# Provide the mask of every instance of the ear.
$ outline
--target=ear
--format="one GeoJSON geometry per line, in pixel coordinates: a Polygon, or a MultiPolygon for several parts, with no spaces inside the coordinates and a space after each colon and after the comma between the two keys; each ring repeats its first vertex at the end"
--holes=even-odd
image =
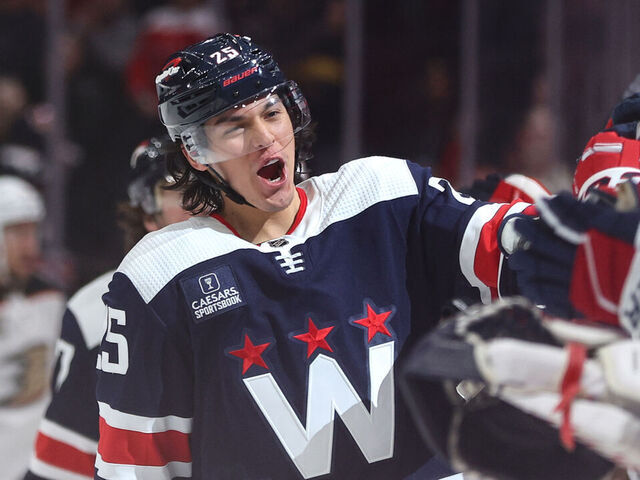
{"type": "Polygon", "coordinates": [[[184,144],[181,143],[181,147],[183,154],[193,168],[199,171],[206,171],[207,169],[207,165],[205,165],[201,164],[192,158],[186,149],[184,145],[184,144]]]}

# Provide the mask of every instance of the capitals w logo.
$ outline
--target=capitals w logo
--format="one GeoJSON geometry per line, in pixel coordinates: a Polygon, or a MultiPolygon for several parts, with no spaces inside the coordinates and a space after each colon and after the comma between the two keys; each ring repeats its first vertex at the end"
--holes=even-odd
{"type": "MultiPolygon", "coordinates": [[[[334,423],[336,415],[340,417],[364,456],[369,463],[391,458],[394,451],[394,426],[395,413],[393,364],[395,356],[395,341],[389,341],[368,347],[368,380],[371,402],[368,410],[346,374],[335,359],[322,353],[318,354],[309,365],[306,417],[303,425],[271,372],[243,379],[244,384],[291,459],[303,477],[307,479],[331,472],[334,423]]],[[[376,336],[392,336],[384,324],[395,309],[378,313],[367,302],[365,317],[351,322],[352,326],[362,326],[368,330],[368,343],[376,336]]],[[[332,352],[328,338],[334,326],[319,329],[309,317],[308,322],[309,332],[293,337],[308,344],[308,358],[318,348],[332,352]]],[[[270,344],[254,345],[246,335],[244,349],[228,352],[243,359],[243,371],[253,364],[268,368],[261,355],[270,344]]]]}

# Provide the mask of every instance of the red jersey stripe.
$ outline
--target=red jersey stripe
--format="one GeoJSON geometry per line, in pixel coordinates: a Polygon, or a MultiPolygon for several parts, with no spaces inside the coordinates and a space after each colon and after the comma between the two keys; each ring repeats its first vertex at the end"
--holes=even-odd
{"type": "Polygon", "coordinates": [[[507,211],[511,208],[511,204],[505,204],[500,207],[491,220],[485,223],[481,230],[480,235],[475,254],[474,265],[474,273],[483,283],[491,288],[492,292],[492,298],[495,298],[494,290],[497,286],[498,282],[498,270],[496,267],[500,262],[500,257],[501,253],[498,247],[497,233],[501,223],[507,211]]]}
{"type": "Polygon", "coordinates": [[[105,462],[116,464],[151,466],[163,466],[171,462],[191,462],[191,453],[189,445],[189,435],[173,430],[156,433],[142,433],[111,427],[104,419],[100,417],[100,436],[99,453],[105,462]]]}
{"type": "MultiPolygon", "coordinates": [[[[303,218],[307,208],[308,203],[308,199],[306,193],[302,188],[296,187],[296,190],[300,199],[300,205],[293,222],[291,226],[286,233],[288,235],[292,233],[297,227],[301,222],[303,218]]],[[[216,219],[226,227],[237,237],[241,238],[239,234],[236,229],[219,214],[214,213],[210,216],[216,219]]]]}
{"type": "Polygon", "coordinates": [[[473,271],[477,278],[485,285],[490,288],[492,300],[498,297],[498,293],[497,289],[499,278],[499,269],[495,267],[501,264],[501,252],[498,246],[498,241],[497,234],[501,224],[506,216],[515,213],[523,213],[529,215],[535,215],[535,207],[517,200],[509,204],[501,205],[490,220],[485,223],[481,229],[474,257],[474,266],[473,271]]]}
{"type": "Polygon", "coordinates": [[[36,439],[35,448],[35,455],[39,460],[64,470],[91,477],[93,477],[94,472],[95,454],[91,454],[83,452],[67,444],[54,439],[40,432],[39,432],[36,439]]]}
{"type": "Polygon", "coordinates": [[[303,189],[296,187],[300,200],[300,205],[293,222],[286,234],[291,234],[295,230],[302,220],[307,209],[308,201],[306,193],[303,189]]]}

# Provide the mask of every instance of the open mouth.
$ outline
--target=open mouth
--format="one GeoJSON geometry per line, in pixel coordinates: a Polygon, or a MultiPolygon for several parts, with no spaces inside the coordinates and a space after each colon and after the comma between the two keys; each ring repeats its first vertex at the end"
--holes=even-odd
{"type": "Polygon", "coordinates": [[[259,170],[258,170],[257,174],[261,177],[272,183],[278,182],[284,178],[284,162],[280,159],[275,158],[269,162],[259,170]]]}

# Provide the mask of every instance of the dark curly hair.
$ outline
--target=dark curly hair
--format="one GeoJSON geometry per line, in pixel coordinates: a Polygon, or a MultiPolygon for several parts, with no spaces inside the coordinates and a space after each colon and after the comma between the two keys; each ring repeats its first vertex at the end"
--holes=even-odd
{"type": "MultiPolygon", "coordinates": [[[[222,211],[224,204],[222,192],[211,185],[213,179],[208,172],[199,171],[194,169],[183,155],[167,155],[167,170],[177,182],[169,188],[174,189],[179,189],[183,191],[183,208],[194,215],[209,214],[222,211]]],[[[308,177],[310,173],[307,167],[307,161],[313,157],[311,149],[315,138],[315,124],[311,123],[295,134],[295,167],[294,182],[298,183],[308,177]]],[[[179,141],[174,144],[177,150],[182,149],[179,141]]]]}

